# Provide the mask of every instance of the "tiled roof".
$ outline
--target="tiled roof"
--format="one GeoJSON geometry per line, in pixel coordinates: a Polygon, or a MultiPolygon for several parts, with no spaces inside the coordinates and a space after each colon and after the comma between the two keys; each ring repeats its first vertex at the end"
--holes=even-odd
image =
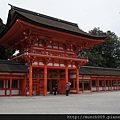
{"type": "Polygon", "coordinates": [[[81,75],[93,75],[106,76],[120,76],[120,69],[112,68],[108,68],[96,67],[86,66],[82,66],[81,68],[80,66],[79,73],[81,75]]]}
{"type": "Polygon", "coordinates": [[[28,69],[23,63],[15,62],[17,61],[4,60],[0,60],[0,72],[6,72],[13,73],[11,72],[18,73],[28,73],[28,69]]]}
{"type": "Polygon", "coordinates": [[[77,35],[85,36],[91,38],[95,38],[99,39],[103,38],[103,39],[106,37],[101,37],[88,34],[89,33],[82,31],[84,30],[79,29],[78,25],[75,23],[70,22],[56,18],[45,15],[38,13],[27,10],[13,6],[11,6],[11,10],[10,8],[7,22],[6,26],[8,26],[8,28],[7,27],[5,32],[4,30],[0,37],[2,37],[2,35],[4,35],[7,30],[9,29],[10,25],[12,25],[18,18],[28,22],[29,23],[35,24],[35,25],[44,27],[49,28],[50,28],[61,31],[77,35]]]}

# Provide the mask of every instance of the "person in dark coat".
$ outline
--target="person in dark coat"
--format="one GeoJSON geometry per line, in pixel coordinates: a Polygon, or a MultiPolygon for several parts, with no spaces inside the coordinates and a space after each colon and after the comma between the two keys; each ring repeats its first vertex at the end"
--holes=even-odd
{"type": "Polygon", "coordinates": [[[66,96],[68,96],[69,91],[70,87],[68,83],[67,82],[65,86],[66,90],[66,96]]]}
{"type": "Polygon", "coordinates": [[[56,95],[57,89],[57,85],[58,84],[54,85],[53,90],[54,93],[52,94],[56,95]]]}

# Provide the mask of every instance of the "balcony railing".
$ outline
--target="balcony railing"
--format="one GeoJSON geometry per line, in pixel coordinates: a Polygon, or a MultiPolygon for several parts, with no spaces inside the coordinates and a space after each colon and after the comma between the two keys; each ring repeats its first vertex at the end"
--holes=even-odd
{"type": "Polygon", "coordinates": [[[28,51],[24,51],[20,53],[19,53],[15,56],[13,56],[9,59],[15,59],[19,57],[21,57],[25,55],[34,56],[40,57],[44,58],[42,57],[49,58],[54,58],[61,59],[59,58],[69,59],[80,60],[78,59],[88,60],[88,57],[84,56],[78,56],[74,53],[70,52],[60,52],[56,51],[56,52],[54,51],[50,51],[50,52],[42,50],[40,51],[41,50],[37,51],[38,50],[33,50],[33,52],[28,51]]]}

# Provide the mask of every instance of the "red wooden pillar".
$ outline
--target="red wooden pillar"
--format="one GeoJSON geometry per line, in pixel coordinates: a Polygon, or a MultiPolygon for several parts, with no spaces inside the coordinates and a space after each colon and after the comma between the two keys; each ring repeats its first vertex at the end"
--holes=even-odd
{"type": "Polygon", "coordinates": [[[112,77],[110,78],[111,84],[111,92],[112,90],[112,77]]]}
{"type": "Polygon", "coordinates": [[[23,84],[24,80],[18,80],[19,82],[19,95],[23,95],[24,88],[24,84],[23,86],[24,82],[23,84]]]}
{"type": "Polygon", "coordinates": [[[12,74],[10,74],[10,97],[12,94],[12,74]]]}
{"type": "Polygon", "coordinates": [[[118,81],[116,77],[116,90],[118,90],[118,81]]]}
{"type": "Polygon", "coordinates": [[[39,87],[40,85],[39,86],[40,82],[39,79],[40,81],[40,76],[38,68],[37,70],[37,94],[40,94],[40,90],[39,87]]]}
{"type": "Polygon", "coordinates": [[[29,96],[32,96],[32,64],[30,64],[29,69],[29,96]]]}
{"type": "Polygon", "coordinates": [[[7,85],[7,80],[5,80],[5,95],[6,97],[7,89],[6,91],[7,85]]]}
{"type": "Polygon", "coordinates": [[[76,68],[76,92],[78,95],[79,91],[79,70],[80,69],[76,68]]]}
{"type": "Polygon", "coordinates": [[[120,90],[120,80],[119,82],[120,79],[118,77],[118,90],[120,90]]]}
{"type": "Polygon", "coordinates": [[[60,75],[60,70],[57,70],[57,92],[59,95],[59,87],[60,75]]]}
{"type": "Polygon", "coordinates": [[[109,77],[109,90],[111,90],[111,81],[109,77]]]}
{"type": "Polygon", "coordinates": [[[108,89],[109,91],[110,83],[110,77],[108,80],[108,89]]]}
{"type": "Polygon", "coordinates": [[[104,89],[106,92],[106,80],[104,76],[104,89]]]}
{"type": "Polygon", "coordinates": [[[84,76],[82,74],[82,91],[84,94],[84,76]]]}
{"type": "Polygon", "coordinates": [[[98,90],[97,87],[98,89],[97,85],[98,87],[98,82],[97,77],[95,81],[96,81],[96,91],[98,90]]]}
{"type": "Polygon", "coordinates": [[[65,71],[65,80],[67,84],[68,81],[68,66],[66,64],[65,71]]]}
{"type": "Polygon", "coordinates": [[[104,80],[102,78],[102,92],[104,89],[104,80]]]}
{"type": "Polygon", "coordinates": [[[23,81],[19,80],[18,80],[19,92],[19,96],[23,91],[23,85],[22,87],[23,81]]]}
{"type": "Polygon", "coordinates": [[[90,92],[92,92],[92,77],[90,75],[90,92]]]}
{"type": "Polygon", "coordinates": [[[37,86],[36,84],[37,89],[36,94],[39,94],[39,78],[40,80],[39,70],[37,68],[37,86]]]}
{"type": "Polygon", "coordinates": [[[97,90],[99,93],[99,77],[98,75],[97,82],[97,90]]]}
{"type": "Polygon", "coordinates": [[[48,95],[47,94],[47,66],[48,65],[44,64],[44,96],[48,95]]]}

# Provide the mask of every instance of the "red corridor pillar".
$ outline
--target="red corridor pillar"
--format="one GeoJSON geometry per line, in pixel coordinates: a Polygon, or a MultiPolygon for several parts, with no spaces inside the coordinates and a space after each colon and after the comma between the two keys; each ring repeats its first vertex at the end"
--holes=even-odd
{"type": "Polygon", "coordinates": [[[44,96],[48,95],[47,94],[47,66],[48,65],[44,64],[44,96]]]}
{"type": "Polygon", "coordinates": [[[76,71],[76,92],[78,95],[79,91],[79,70],[77,66],[76,71]]]}
{"type": "Polygon", "coordinates": [[[29,96],[32,96],[32,65],[30,63],[29,70],[29,96]]]}

